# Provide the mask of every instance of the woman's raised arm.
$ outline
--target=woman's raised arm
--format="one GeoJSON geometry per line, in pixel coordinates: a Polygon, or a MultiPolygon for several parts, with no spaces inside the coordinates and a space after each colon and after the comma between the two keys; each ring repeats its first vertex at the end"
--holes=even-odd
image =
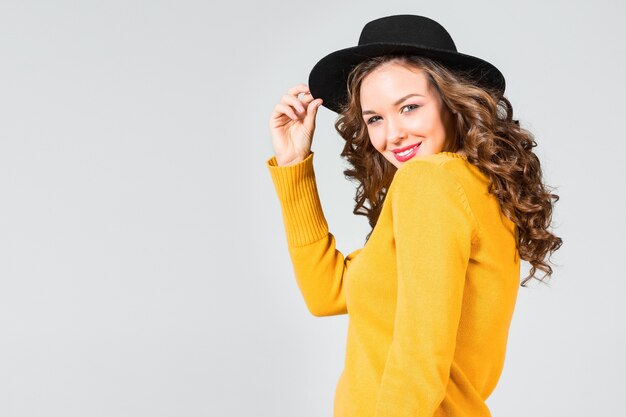
{"type": "Polygon", "coordinates": [[[327,316],[347,313],[344,285],[345,272],[351,261],[361,249],[355,251],[346,256],[336,249],[334,236],[330,233],[321,207],[313,169],[313,152],[302,161],[288,166],[277,166],[275,156],[266,161],[280,202],[289,251],[297,282],[309,311],[316,316],[327,316]]]}

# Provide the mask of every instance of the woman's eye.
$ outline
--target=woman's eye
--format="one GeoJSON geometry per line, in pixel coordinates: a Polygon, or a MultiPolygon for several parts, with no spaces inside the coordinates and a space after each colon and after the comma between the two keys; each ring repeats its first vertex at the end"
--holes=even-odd
{"type": "MultiPolygon", "coordinates": [[[[402,107],[402,110],[407,109],[409,109],[406,111],[410,111],[420,107],[419,105],[415,104],[410,104],[402,107]]],[[[378,117],[380,116],[374,116],[369,119],[366,122],[368,125],[376,122],[378,117]]]]}
{"type": "Polygon", "coordinates": [[[375,116],[371,117],[371,118],[367,120],[367,124],[370,124],[376,121],[376,118],[379,116],[375,116]]]}

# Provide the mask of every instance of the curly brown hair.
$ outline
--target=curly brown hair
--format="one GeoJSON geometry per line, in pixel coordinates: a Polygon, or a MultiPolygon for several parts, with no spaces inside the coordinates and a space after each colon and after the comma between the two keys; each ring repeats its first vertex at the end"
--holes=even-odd
{"type": "Polygon", "coordinates": [[[347,81],[348,99],[342,106],[334,127],[346,142],[341,154],[352,167],[343,171],[346,178],[357,181],[354,214],[366,216],[372,229],[366,237],[366,242],[371,235],[379,217],[387,192],[397,168],[372,146],[368,135],[367,126],[362,118],[359,93],[363,79],[376,68],[385,63],[399,63],[423,71],[430,86],[441,98],[446,110],[451,112],[455,138],[445,144],[445,151],[456,152],[463,151],[469,162],[476,166],[490,179],[489,192],[496,196],[505,215],[516,224],[516,243],[520,258],[531,264],[530,274],[521,282],[521,287],[526,287],[526,282],[534,277],[537,269],[546,272],[539,282],[552,275],[552,269],[545,260],[547,253],[551,254],[562,246],[562,239],[548,231],[552,218],[553,204],[560,198],[543,184],[540,161],[531,149],[537,145],[532,134],[519,126],[519,121],[513,119],[513,108],[508,99],[499,92],[476,84],[467,72],[440,63],[422,56],[404,55],[384,55],[362,62],[351,71],[347,81]]]}

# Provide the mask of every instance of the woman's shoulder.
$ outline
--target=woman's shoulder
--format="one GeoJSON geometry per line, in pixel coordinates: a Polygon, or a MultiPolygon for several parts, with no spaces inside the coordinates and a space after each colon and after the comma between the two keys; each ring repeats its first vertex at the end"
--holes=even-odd
{"type": "Polygon", "coordinates": [[[397,170],[395,177],[414,176],[441,177],[456,177],[469,169],[471,164],[467,161],[467,156],[452,152],[441,152],[436,154],[417,156],[406,162],[397,170]]]}
{"type": "Polygon", "coordinates": [[[441,152],[436,154],[414,157],[399,167],[395,174],[389,189],[389,194],[402,195],[408,193],[417,194],[427,198],[445,193],[458,195],[465,205],[468,195],[487,196],[488,192],[489,179],[483,174],[479,168],[468,161],[465,155],[449,152],[441,152]]]}
{"type": "Polygon", "coordinates": [[[421,156],[416,156],[411,159],[398,168],[395,174],[390,187],[390,193],[394,189],[399,191],[405,188],[426,190],[431,188],[440,189],[444,183],[450,186],[455,187],[460,186],[463,181],[459,178],[459,171],[467,170],[462,165],[467,164],[465,157],[461,155],[449,152],[441,152],[436,154],[421,156]]]}
{"type": "Polygon", "coordinates": [[[390,186],[388,196],[392,207],[392,214],[400,216],[406,214],[412,217],[415,212],[431,211],[441,213],[466,213],[468,221],[474,224],[474,230],[477,230],[475,218],[469,203],[468,194],[468,188],[472,196],[475,191],[475,166],[468,162],[467,158],[463,155],[450,152],[441,152],[437,154],[415,157],[405,163],[397,170],[390,186]]]}
{"type": "Polygon", "coordinates": [[[413,177],[414,179],[425,178],[445,180],[445,179],[454,180],[465,187],[470,186],[478,186],[482,189],[489,184],[489,180],[481,170],[476,166],[469,162],[466,155],[452,152],[445,151],[434,154],[422,156],[416,156],[406,162],[397,170],[394,179],[395,183],[397,177],[413,177]]]}

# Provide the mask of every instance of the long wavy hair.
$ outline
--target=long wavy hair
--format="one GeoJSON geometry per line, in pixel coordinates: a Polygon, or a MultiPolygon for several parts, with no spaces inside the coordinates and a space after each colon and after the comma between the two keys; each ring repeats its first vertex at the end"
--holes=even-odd
{"type": "Polygon", "coordinates": [[[513,119],[513,108],[508,99],[494,90],[479,86],[464,71],[450,68],[438,62],[421,56],[405,55],[384,55],[365,61],[353,68],[348,78],[348,100],[342,107],[334,126],[346,143],[340,155],[347,160],[351,167],[343,171],[346,178],[357,183],[354,214],[366,216],[372,229],[366,237],[367,242],[377,222],[388,190],[397,168],[373,147],[368,136],[367,126],[361,116],[360,90],[363,79],[376,68],[383,64],[393,62],[421,70],[451,116],[454,129],[454,138],[446,143],[444,151],[457,152],[461,150],[467,155],[467,161],[479,168],[490,180],[489,192],[497,197],[504,214],[517,225],[516,244],[520,257],[531,264],[530,274],[522,280],[521,286],[526,288],[526,282],[535,276],[537,269],[546,272],[539,282],[552,275],[552,269],[544,259],[562,246],[562,239],[548,231],[552,218],[553,205],[560,197],[551,193],[543,182],[540,161],[531,149],[537,145],[532,134],[519,126],[519,121],[513,119]]]}

